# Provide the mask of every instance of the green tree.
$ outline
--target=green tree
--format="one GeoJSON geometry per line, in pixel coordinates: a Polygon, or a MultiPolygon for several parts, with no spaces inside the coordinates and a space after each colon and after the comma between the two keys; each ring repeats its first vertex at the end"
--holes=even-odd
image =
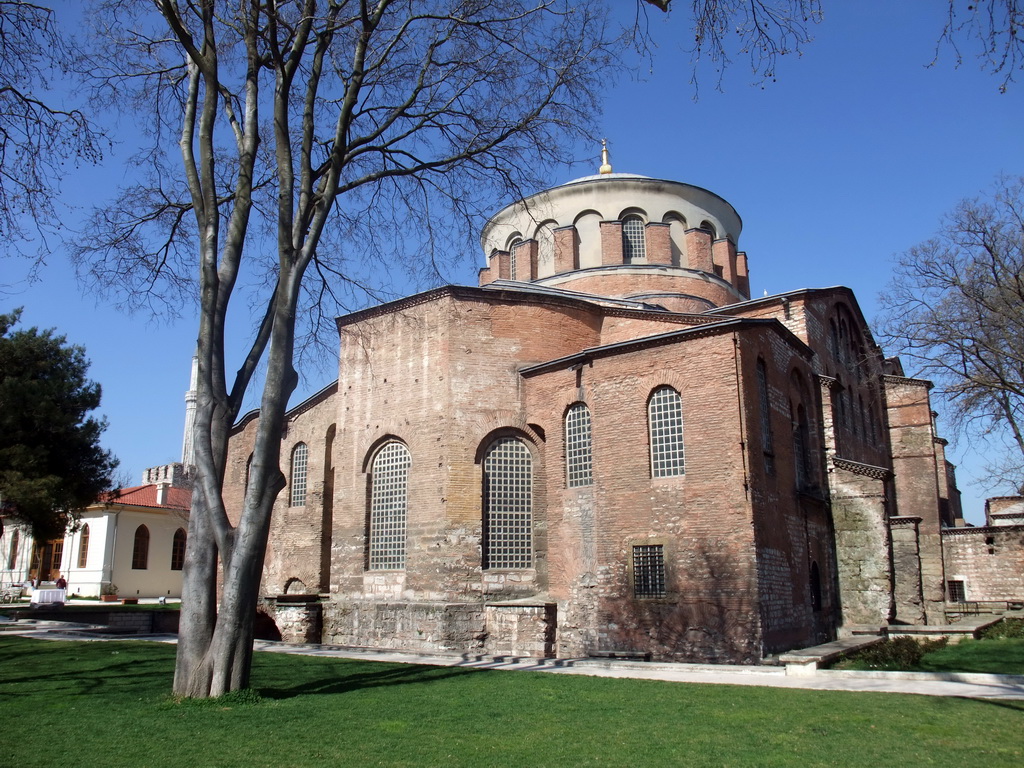
{"type": "Polygon", "coordinates": [[[89,364],[81,347],[71,345],[51,330],[12,330],[22,311],[0,315],[0,506],[4,515],[15,517],[29,524],[37,541],[61,535],[75,510],[95,501],[110,487],[117,460],[98,443],[107,423],[89,414],[100,405],[100,386],[86,378],[89,364]]]}

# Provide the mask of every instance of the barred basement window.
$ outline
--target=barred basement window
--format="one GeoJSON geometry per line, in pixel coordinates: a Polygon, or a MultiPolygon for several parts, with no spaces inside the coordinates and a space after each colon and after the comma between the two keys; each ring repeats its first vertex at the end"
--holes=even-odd
{"type": "Polygon", "coordinates": [[[293,448],[291,463],[291,483],[290,506],[304,506],[306,502],[306,491],[308,446],[304,443],[299,443],[293,448]]]}
{"type": "Polygon", "coordinates": [[[627,216],[622,223],[623,251],[623,260],[626,264],[646,260],[645,229],[643,220],[638,216],[627,216]]]}
{"type": "Polygon", "coordinates": [[[680,395],[675,389],[666,386],[656,389],[651,396],[648,406],[651,464],[652,477],[664,477],[684,474],[683,420],[680,395]]]}
{"type": "Polygon", "coordinates": [[[570,407],[565,420],[565,449],[568,487],[586,486],[593,484],[592,471],[592,443],[591,416],[589,408],[584,403],[578,403],[570,407]]]}
{"type": "Polygon", "coordinates": [[[187,537],[184,529],[179,528],[175,531],[172,542],[171,563],[170,569],[176,571],[183,570],[187,537]]]}
{"type": "Polygon", "coordinates": [[[961,603],[966,602],[965,589],[964,581],[960,580],[949,580],[947,583],[948,601],[951,602],[961,603]]]}
{"type": "Polygon", "coordinates": [[[663,545],[637,545],[633,547],[634,596],[638,598],[663,598],[667,596],[663,545]]]}
{"type": "Polygon", "coordinates": [[[140,525],[135,532],[132,561],[132,569],[140,570],[144,570],[148,568],[148,557],[150,541],[150,535],[148,529],[145,525],[140,525]]]}
{"type": "Polygon", "coordinates": [[[483,502],[484,553],[483,566],[491,569],[532,567],[532,457],[528,448],[521,440],[507,437],[498,439],[488,450],[484,459],[484,492],[483,502]]]}
{"type": "Polygon", "coordinates": [[[90,534],[89,524],[84,524],[79,539],[79,554],[77,568],[86,568],[88,555],[90,534]]]}
{"type": "Polygon", "coordinates": [[[774,474],[773,437],[771,423],[770,405],[766,365],[764,359],[758,358],[756,366],[760,405],[761,438],[765,469],[768,474],[774,474]]]}
{"type": "Polygon", "coordinates": [[[411,463],[410,453],[404,444],[397,442],[388,442],[377,453],[372,463],[371,502],[368,537],[369,545],[368,563],[371,570],[403,569],[405,565],[406,548],[407,494],[409,468],[411,463]]]}

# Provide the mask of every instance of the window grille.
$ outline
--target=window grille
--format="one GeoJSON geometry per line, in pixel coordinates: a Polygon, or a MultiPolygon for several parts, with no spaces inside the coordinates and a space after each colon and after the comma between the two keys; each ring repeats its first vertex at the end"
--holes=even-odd
{"type": "Polygon", "coordinates": [[[966,602],[965,587],[964,581],[960,580],[947,580],[948,601],[952,602],[961,603],[966,602]]]}
{"type": "Polygon", "coordinates": [[[507,437],[498,440],[489,448],[484,461],[484,568],[532,568],[532,457],[526,445],[520,440],[507,437]]]}
{"type": "Polygon", "coordinates": [[[637,545],[633,547],[634,596],[638,598],[663,598],[667,596],[666,583],[666,576],[663,545],[637,545]]]}
{"type": "Polygon", "coordinates": [[[767,369],[764,360],[759,358],[756,365],[760,405],[761,436],[765,470],[770,474],[774,473],[773,438],[771,423],[770,403],[767,376],[767,369]]]}
{"type": "Polygon", "coordinates": [[[622,223],[623,251],[624,263],[629,263],[646,260],[645,227],[643,220],[637,216],[627,216],[622,223]]]}
{"type": "Polygon", "coordinates": [[[144,570],[148,568],[148,558],[150,539],[150,535],[148,529],[145,525],[140,525],[135,531],[132,561],[132,569],[140,570],[144,570]]]}
{"type": "Polygon", "coordinates": [[[652,477],[664,477],[684,474],[684,452],[681,398],[678,392],[670,387],[661,387],[652,394],[648,407],[652,477]]]}
{"type": "Polygon", "coordinates": [[[178,528],[175,532],[172,542],[171,563],[171,569],[176,571],[183,570],[184,565],[187,536],[184,529],[178,528]]]}
{"type": "Polygon", "coordinates": [[[291,483],[290,506],[304,506],[306,502],[307,472],[308,448],[305,443],[298,443],[293,450],[291,466],[291,483]]]}
{"type": "Polygon", "coordinates": [[[592,441],[591,416],[589,408],[584,403],[577,403],[570,408],[566,416],[565,425],[565,444],[567,479],[568,488],[591,485],[593,481],[592,474],[592,441]]]}
{"type": "Polygon", "coordinates": [[[516,253],[518,246],[522,243],[522,240],[517,238],[509,245],[510,280],[516,280],[516,263],[517,265],[516,253]]]}
{"type": "Polygon", "coordinates": [[[89,524],[84,524],[79,539],[79,554],[77,566],[79,568],[86,568],[89,548],[90,533],[89,524]]]}
{"type": "Polygon", "coordinates": [[[378,452],[372,464],[371,503],[368,538],[369,544],[368,562],[370,570],[404,569],[405,565],[406,549],[407,495],[408,476],[411,459],[407,447],[400,442],[388,442],[378,452]]]}
{"type": "Polygon", "coordinates": [[[50,566],[52,571],[59,571],[61,568],[64,544],[64,538],[54,542],[52,550],[52,556],[50,566]]]}

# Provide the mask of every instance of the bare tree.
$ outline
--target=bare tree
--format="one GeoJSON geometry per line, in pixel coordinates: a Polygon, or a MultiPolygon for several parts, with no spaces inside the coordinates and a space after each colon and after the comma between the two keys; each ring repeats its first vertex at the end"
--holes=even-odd
{"type": "Polygon", "coordinates": [[[938,236],[907,251],[897,262],[894,278],[880,298],[884,308],[882,331],[888,342],[916,364],[922,374],[936,381],[957,425],[974,434],[1008,437],[1011,448],[1005,463],[991,469],[994,480],[1010,484],[1019,492],[1024,492],[1024,177],[999,180],[989,200],[966,200],[945,217],[938,236]]]}
{"type": "Polygon", "coordinates": [[[957,66],[963,62],[963,49],[969,42],[976,46],[976,56],[983,69],[1002,76],[1000,90],[1005,92],[1019,69],[1024,66],[1024,2],[1020,0],[973,0],[969,2],[949,0],[947,20],[939,39],[939,47],[948,46],[953,49],[957,66]]]}
{"type": "Polygon", "coordinates": [[[429,244],[432,236],[477,212],[479,201],[537,181],[531,170],[570,160],[568,148],[591,128],[601,79],[615,60],[601,8],[542,0],[155,0],[156,16],[146,2],[109,2],[101,18],[111,50],[94,61],[107,99],[140,107],[155,140],[144,159],[150,175],[95,215],[75,254],[97,282],[115,283],[136,301],[167,308],[193,289],[199,293],[196,477],[189,528],[174,692],[189,697],[216,696],[248,685],[255,611],[273,503],[286,482],[279,465],[285,409],[298,380],[293,361],[303,298],[321,301],[337,282],[359,273],[357,241],[403,249],[406,239],[429,244]],[[258,429],[243,509],[229,515],[223,496],[228,435],[259,365],[265,365],[258,429]],[[258,310],[257,330],[232,380],[227,374],[229,305],[242,292],[258,310]],[[174,172],[160,141],[175,132],[182,170],[174,172]],[[381,231],[396,222],[419,228],[381,231]]]}
{"type": "MultiPolygon", "coordinates": [[[[812,41],[812,27],[823,19],[820,0],[689,0],[686,18],[690,20],[692,45],[689,49],[692,63],[691,83],[695,88],[700,84],[699,67],[705,64],[713,68],[716,87],[721,88],[723,75],[735,55],[745,56],[752,72],[760,81],[774,80],[779,56],[799,55],[805,46],[812,41]]],[[[637,0],[641,8],[645,4],[667,12],[679,6],[671,0],[637,0]]]]}
{"type": "Polygon", "coordinates": [[[64,108],[54,86],[66,72],[66,67],[74,58],[73,50],[57,23],[52,10],[44,6],[19,0],[0,0],[0,240],[9,244],[57,229],[61,224],[54,204],[67,162],[95,162],[101,158],[101,135],[80,110],[64,108]]]}

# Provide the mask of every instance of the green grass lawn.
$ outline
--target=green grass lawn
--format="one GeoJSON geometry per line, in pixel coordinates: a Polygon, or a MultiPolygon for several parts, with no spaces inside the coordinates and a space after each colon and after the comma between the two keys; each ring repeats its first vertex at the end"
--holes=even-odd
{"type": "Polygon", "coordinates": [[[948,766],[1019,766],[1024,764],[1024,702],[986,701],[889,694],[850,693],[685,684],[389,664],[264,653],[256,656],[253,679],[262,701],[175,702],[168,696],[175,648],[147,642],[53,642],[0,636],[0,766],[150,766],[154,768],[228,766],[637,766],[935,765],[948,766]]]}

